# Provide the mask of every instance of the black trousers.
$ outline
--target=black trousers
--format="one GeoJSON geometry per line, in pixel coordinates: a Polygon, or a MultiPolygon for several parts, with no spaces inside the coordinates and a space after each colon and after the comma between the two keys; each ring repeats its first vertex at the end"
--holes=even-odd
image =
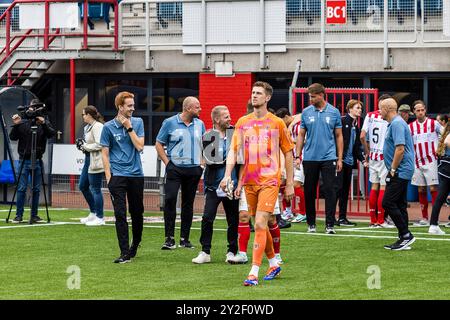
{"type": "Polygon", "coordinates": [[[169,162],[166,168],[165,198],[164,209],[165,237],[174,237],[176,214],[176,207],[178,192],[181,185],[181,230],[180,237],[188,241],[193,217],[193,205],[199,181],[202,174],[202,169],[200,166],[187,168],[182,167],[178,167],[171,162],[169,162]]]}
{"type": "Polygon", "coordinates": [[[386,185],[382,205],[385,211],[386,215],[390,216],[398,230],[400,238],[409,232],[408,225],[409,220],[408,216],[407,207],[407,192],[408,184],[409,180],[402,179],[397,176],[392,177],[388,176],[386,179],[386,185]]]}
{"type": "Polygon", "coordinates": [[[227,198],[218,197],[215,191],[210,190],[206,190],[206,196],[204,209],[204,213],[202,219],[200,243],[202,244],[202,249],[205,253],[210,254],[213,231],[213,226],[219,204],[222,203],[226,216],[228,226],[227,230],[228,252],[237,253],[238,247],[238,235],[239,213],[239,200],[231,200],[227,198]]]}
{"type": "Polygon", "coordinates": [[[339,219],[346,219],[347,215],[347,209],[350,186],[352,182],[352,173],[353,167],[344,163],[343,162],[343,167],[341,171],[337,173],[336,184],[336,189],[337,195],[336,200],[339,201],[339,219]]]}
{"type": "Polygon", "coordinates": [[[447,198],[447,197],[450,192],[450,178],[447,178],[441,175],[439,175],[439,191],[434,204],[432,208],[432,211],[430,220],[430,224],[433,225],[438,225],[440,211],[447,198]]]}
{"type": "Polygon", "coordinates": [[[132,230],[133,244],[137,245],[141,242],[143,227],[143,216],[144,208],[143,201],[144,177],[132,177],[112,176],[108,185],[114,209],[116,231],[120,249],[122,255],[129,253],[129,232],[126,214],[127,210],[126,202],[128,197],[129,214],[130,213],[132,221],[132,230]]]}
{"type": "Polygon", "coordinates": [[[323,180],[323,184],[321,188],[325,198],[325,205],[326,225],[333,227],[335,219],[334,216],[336,209],[336,192],[335,188],[336,170],[336,161],[330,160],[332,161],[303,161],[303,166],[305,174],[304,190],[305,194],[305,205],[308,225],[316,225],[316,210],[315,205],[317,186],[319,179],[319,175],[321,175],[323,180]]]}

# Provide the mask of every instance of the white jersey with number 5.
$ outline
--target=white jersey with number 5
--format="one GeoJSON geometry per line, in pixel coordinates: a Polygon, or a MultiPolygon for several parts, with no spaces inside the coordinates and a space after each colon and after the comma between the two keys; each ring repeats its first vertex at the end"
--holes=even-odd
{"type": "Polygon", "coordinates": [[[367,114],[364,121],[362,129],[366,132],[366,139],[369,143],[370,154],[369,155],[369,159],[378,161],[382,161],[384,159],[383,154],[383,147],[388,124],[387,120],[383,120],[378,110],[367,114]]]}

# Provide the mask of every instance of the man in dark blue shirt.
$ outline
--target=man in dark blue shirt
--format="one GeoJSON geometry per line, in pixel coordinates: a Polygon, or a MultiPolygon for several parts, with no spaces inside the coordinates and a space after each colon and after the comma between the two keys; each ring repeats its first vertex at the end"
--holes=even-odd
{"type": "Polygon", "coordinates": [[[343,145],[341,115],[337,109],[325,101],[325,88],[320,84],[316,83],[309,86],[308,89],[311,105],[303,110],[301,126],[296,145],[296,165],[299,166],[302,160],[305,176],[305,181],[304,185],[305,193],[305,200],[308,228],[308,232],[316,233],[316,210],[315,206],[316,190],[320,174],[322,175],[323,181],[322,189],[325,197],[326,234],[335,234],[334,228],[336,205],[335,180],[337,173],[342,170],[343,152],[343,145]]]}
{"type": "Polygon", "coordinates": [[[384,163],[389,171],[386,180],[386,189],[383,200],[382,205],[385,210],[386,214],[390,216],[398,230],[399,240],[392,244],[384,246],[387,250],[405,250],[410,249],[410,245],[416,240],[408,228],[407,195],[408,182],[411,180],[414,172],[414,146],[409,128],[405,121],[397,114],[397,104],[395,100],[391,98],[382,101],[380,105],[380,113],[384,120],[389,121],[383,149],[384,163]]]}
{"type": "Polygon", "coordinates": [[[176,248],[174,234],[175,230],[176,210],[176,204],[179,190],[181,185],[182,200],[181,209],[181,224],[180,241],[179,246],[192,249],[193,247],[189,240],[190,231],[193,217],[193,205],[199,181],[203,172],[202,163],[202,137],[205,132],[205,128],[204,124],[198,117],[201,110],[200,103],[196,97],[186,97],[183,102],[183,112],[178,114],[164,120],[156,139],[155,148],[159,156],[166,166],[166,177],[164,211],[165,235],[166,238],[161,250],[171,250],[176,248]],[[163,147],[167,146],[167,154],[163,147]]]}
{"type": "Polygon", "coordinates": [[[106,179],[113,203],[117,236],[121,253],[114,263],[128,263],[135,257],[142,237],[144,208],[143,201],[144,178],[140,155],[144,148],[144,141],[145,137],[143,121],[141,118],[132,117],[134,110],[134,94],[127,92],[119,92],[115,99],[115,105],[118,113],[116,117],[106,123],[103,128],[100,140],[102,147],[102,157],[106,179]],[[127,199],[132,222],[132,231],[133,239],[130,247],[128,225],[126,216],[127,210],[127,199]]]}
{"type": "MultiPolygon", "coordinates": [[[[236,254],[238,249],[238,243],[239,199],[229,199],[219,186],[224,176],[226,167],[226,159],[230,145],[233,132],[229,110],[226,106],[220,105],[213,108],[211,115],[213,123],[213,129],[207,132],[203,137],[203,153],[206,164],[204,175],[205,191],[205,200],[204,213],[202,219],[200,242],[202,246],[202,250],[192,262],[198,264],[207,263],[211,261],[210,253],[213,230],[213,225],[219,204],[222,203],[224,208],[228,225],[227,233],[228,247],[225,262],[231,262],[236,254]]],[[[237,174],[238,166],[233,171],[231,177],[235,186],[237,186],[237,174]]]]}

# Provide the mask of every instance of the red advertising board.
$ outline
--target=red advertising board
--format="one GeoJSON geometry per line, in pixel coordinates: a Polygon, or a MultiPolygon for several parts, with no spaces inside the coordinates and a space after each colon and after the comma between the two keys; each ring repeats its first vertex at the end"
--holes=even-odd
{"type": "Polygon", "coordinates": [[[347,22],[347,1],[345,0],[326,0],[326,24],[346,24],[347,22]]]}

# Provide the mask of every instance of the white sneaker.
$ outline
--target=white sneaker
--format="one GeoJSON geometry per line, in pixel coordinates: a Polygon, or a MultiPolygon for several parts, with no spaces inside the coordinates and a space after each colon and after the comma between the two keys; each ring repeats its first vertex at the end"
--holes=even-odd
{"type": "Polygon", "coordinates": [[[297,216],[290,222],[295,223],[300,223],[304,221],[306,221],[307,217],[306,219],[306,214],[297,214],[297,216]]]}
{"type": "Polygon", "coordinates": [[[93,221],[96,217],[97,218],[96,214],[91,212],[86,218],[84,218],[80,219],[80,222],[84,224],[85,224],[89,221],[93,221]]]}
{"type": "Polygon", "coordinates": [[[428,232],[429,234],[440,235],[445,235],[446,233],[440,229],[441,228],[437,225],[430,225],[428,232]]]}
{"type": "Polygon", "coordinates": [[[233,264],[244,264],[248,262],[248,258],[246,254],[241,253],[237,253],[234,257],[233,259],[229,259],[228,262],[228,263],[233,264]]]}
{"type": "Polygon", "coordinates": [[[294,218],[294,214],[292,212],[290,208],[286,208],[281,215],[281,217],[283,220],[290,221],[294,218]]]}
{"type": "Polygon", "coordinates": [[[450,228],[450,222],[448,222],[448,223],[444,225],[445,226],[443,227],[450,228]]]}
{"type": "Polygon", "coordinates": [[[84,224],[87,226],[100,226],[105,225],[105,222],[103,218],[101,218],[95,217],[94,220],[88,221],[84,224]]]}
{"type": "Polygon", "coordinates": [[[387,222],[383,222],[382,224],[379,224],[379,227],[384,228],[395,228],[395,225],[388,224],[387,222]]]}
{"type": "Polygon", "coordinates": [[[280,265],[284,263],[281,257],[281,254],[279,253],[277,254],[275,254],[275,259],[279,260],[278,261],[279,266],[280,265]]]}
{"type": "Polygon", "coordinates": [[[235,254],[231,252],[228,252],[226,255],[226,257],[225,262],[227,263],[235,257],[235,254]]]}
{"type": "Polygon", "coordinates": [[[316,233],[316,226],[314,225],[310,225],[309,227],[308,225],[308,229],[307,232],[310,233],[316,233]]]}
{"type": "Polygon", "coordinates": [[[413,226],[428,226],[430,225],[428,221],[429,220],[423,219],[420,220],[420,221],[413,223],[413,226]]]}
{"type": "Polygon", "coordinates": [[[373,229],[378,228],[382,228],[382,226],[376,223],[375,224],[371,224],[370,223],[369,228],[373,229]]]}
{"type": "Polygon", "coordinates": [[[196,264],[210,263],[211,259],[210,255],[202,251],[201,251],[196,258],[192,259],[192,262],[196,264]]]}

